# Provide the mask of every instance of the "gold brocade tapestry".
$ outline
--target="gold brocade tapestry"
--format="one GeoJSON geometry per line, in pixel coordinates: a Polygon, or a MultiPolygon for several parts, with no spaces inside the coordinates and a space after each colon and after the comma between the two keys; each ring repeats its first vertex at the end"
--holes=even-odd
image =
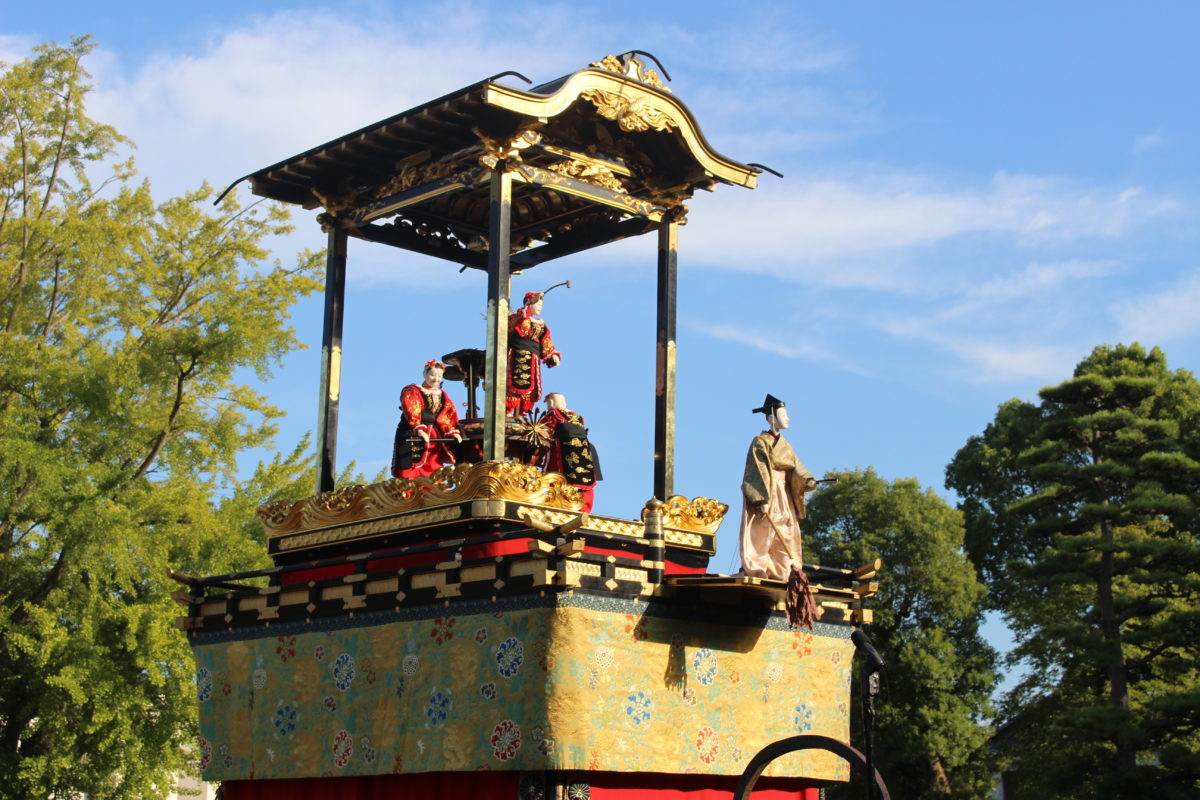
{"type": "MultiPolygon", "coordinates": [[[[340,619],[317,630],[317,623],[275,625],[246,639],[243,634],[202,634],[193,638],[201,728],[200,757],[205,779],[278,778],[493,769],[739,774],[753,754],[770,742],[805,732],[847,741],[851,647],[846,628],[818,623],[816,631],[789,631],[777,617],[742,618],[742,625],[662,604],[577,594],[467,603],[340,619]]],[[[809,750],[777,760],[765,774],[846,781],[848,766],[832,754],[809,750]]]]}

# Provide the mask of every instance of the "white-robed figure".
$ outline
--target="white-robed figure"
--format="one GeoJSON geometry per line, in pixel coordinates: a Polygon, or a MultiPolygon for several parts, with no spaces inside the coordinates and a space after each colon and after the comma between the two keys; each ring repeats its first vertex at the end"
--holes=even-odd
{"type": "Polygon", "coordinates": [[[750,576],[787,580],[793,566],[800,568],[802,552],[799,520],[805,517],[805,494],[817,488],[817,481],[805,467],[782,434],[789,422],[785,403],[768,393],[762,406],[752,413],[765,413],[769,429],[755,437],[748,451],[742,488],[744,502],[740,533],[740,550],[743,574],[750,576]]]}

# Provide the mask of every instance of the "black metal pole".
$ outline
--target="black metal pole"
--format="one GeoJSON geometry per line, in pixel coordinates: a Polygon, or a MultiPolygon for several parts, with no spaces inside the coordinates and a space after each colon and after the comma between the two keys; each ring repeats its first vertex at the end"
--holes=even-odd
{"type": "Polygon", "coordinates": [[[658,228],[658,264],[654,458],[654,496],[664,501],[674,494],[675,398],[676,388],[676,305],[678,222],[663,222],[658,228]]]}
{"type": "Polygon", "coordinates": [[[318,468],[315,492],[320,493],[333,490],[336,476],[336,459],[345,282],[347,255],[347,233],[335,227],[328,232],[324,316],[321,357],[321,378],[317,440],[318,468]]]}
{"type": "MultiPolygon", "coordinates": [[[[864,747],[867,775],[874,775],[873,740],[873,730],[875,714],[874,697],[879,692],[879,675],[870,664],[863,664],[861,678],[861,688],[863,701],[864,747]]],[[[873,781],[867,781],[866,796],[867,800],[878,800],[873,781]]]]}
{"type": "Polygon", "coordinates": [[[491,191],[489,213],[488,285],[485,384],[485,398],[483,458],[489,461],[505,461],[505,407],[507,380],[507,346],[509,317],[509,296],[511,288],[510,261],[512,174],[506,171],[504,162],[499,162],[491,176],[491,191]]]}
{"type": "MultiPolygon", "coordinates": [[[[880,674],[884,668],[885,663],[866,634],[862,629],[856,629],[851,633],[851,638],[859,653],[865,657],[860,673],[862,709],[864,732],[864,753],[868,775],[874,776],[873,747],[873,729],[875,716],[874,699],[880,690],[880,674]]],[[[867,800],[879,800],[878,788],[871,779],[867,784],[866,793],[867,800]]]]}

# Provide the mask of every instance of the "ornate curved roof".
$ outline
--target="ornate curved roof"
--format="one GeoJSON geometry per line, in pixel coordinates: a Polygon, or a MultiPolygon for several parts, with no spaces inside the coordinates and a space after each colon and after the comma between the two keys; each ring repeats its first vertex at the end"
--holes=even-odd
{"type": "Polygon", "coordinates": [[[572,74],[526,91],[487,79],[371,125],[247,175],[255,195],[324,210],[322,225],[343,228],[351,234],[483,269],[486,261],[490,173],[497,170],[511,171],[514,179],[512,210],[513,267],[518,269],[652,229],[663,220],[680,220],[686,215],[685,201],[698,189],[711,190],[718,182],[754,188],[760,169],[723,156],[708,143],[690,111],[636,55],[611,56],[572,74]]]}

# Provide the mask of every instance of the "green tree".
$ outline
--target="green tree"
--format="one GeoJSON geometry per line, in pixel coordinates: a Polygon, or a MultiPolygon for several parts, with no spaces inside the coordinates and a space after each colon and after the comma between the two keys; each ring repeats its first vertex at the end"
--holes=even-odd
{"type": "Polygon", "coordinates": [[[1200,482],[1196,448],[1200,419],[1200,385],[1188,371],[1171,371],[1162,352],[1134,345],[1098,346],[1065,383],[1041,389],[1039,405],[1010,400],[981,436],[971,438],[947,468],[947,484],[960,494],[968,523],[968,546],[1018,638],[1013,660],[1022,659],[1030,670],[1005,703],[1006,748],[1012,755],[1013,786],[1045,797],[1194,797],[1200,786],[1200,684],[1197,665],[1200,654],[1200,563],[1195,495],[1200,482]]]}
{"type": "Polygon", "coordinates": [[[275,493],[310,466],[297,452],[262,468],[247,481],[237,479],[236,458],[245,448],[270,446],[278,412],[243,382],[249,369],[265,380],[270,366],[299,344],[285,319],[296,299],[318,289],[315,255],[303,254],[293,269],[265,262],[264,239],[288,231],[283,210],[265,206],[241,207],[232,196],[213,212],[209,187],[155,205],[147,184],[133,182],[133,163],[116,160],[123,137],[86,116],[87,76],[80,63],[91,46],[82,38],[65,47],[48,45],[0,74],[0,794],[11,797],[148,797],[167,792],[171,774],[185,766],[195,729],[191,657],[185,638],[174,627],[167,566],[202,575],[246,567],[264,559],[246,521],[251,499],[275,493]]]}
{"type": "MultiPolygon", "coordinates": [[[[867,630],[887,664],[881,694],[877,699],[876,764],[894,796],[909,798],[988,798],[991,794],[991,759],[986,746],[992,730],[984,723],[989,716],[995,654],[978,633],[985,590],[962,551],[964,532],[961,514],[929,489],[922,490],[915,478],[886,482],[871,469],[829,474],[838,481],[813,495],[805,522],[806,559],[829,566],[856,567],[878,557],[883,560],[879,593],[870,604],[875,616],[867,630]]],[[[855,679],[855,741],[860,741],[858,683],[855,679]]]]}

